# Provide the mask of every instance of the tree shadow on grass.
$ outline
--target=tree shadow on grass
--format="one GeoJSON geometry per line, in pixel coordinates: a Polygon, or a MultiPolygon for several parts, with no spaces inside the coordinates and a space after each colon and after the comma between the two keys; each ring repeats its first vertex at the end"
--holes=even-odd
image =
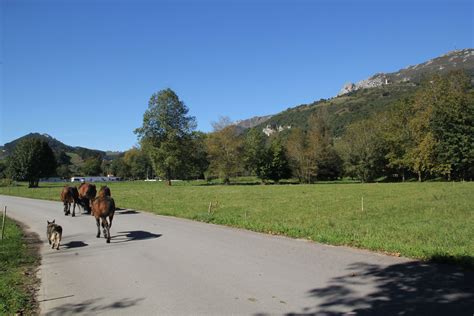
{"type": "Polygon", "coordinates": [[[121,299],[111,303],[100,304],[101,298],[91,299],[78,303],[67,303],[56,307],[49,311],[45,315],[49,316],[79,314],[77,313],[83,314],[94,315],[99,314],[106,311],[112,311],[116,310],[116,312],[121,309],[125,309],[136,305],[145,298],[132,299],[128,298],[121,299]]]}
{"type": "Polygon", "coordinates": [[[214,183],[210,182],[212,183],[205,183],[195,184],[194,186],[234,186],[247,186],[264,185],[260,182],[233,182],[225,184],[223,183],[214,183]]]}
{"type": "Polygon", "coordinates": [[[349,266],[347,274],[332,279],[327,287],[310,289],[307,294],[318,302],[313,306],[302,307],[301,311],[296,311],[286,315],[323,315],[328,316],[345,314],[352,315],[470,315],[474,312],[474,271],[467,270],[460,267],[440,264],[416,262],[409,262],[384,267],[365,263],[355,263],[349,266]],[[355,292],[358,286],[368,283],[374,284],[375,290],[367,295],[355,292]]]}
{"type": "Polygon", "coordinates": [[[111,237],[111,243],[119,243],[132,241],[136,241],[152,239],[158,238],[162,236],[161,234],[156,234],[145,231],[137,230],[139,231],[128,231],[120,232],[119,231],[117,235],[111,237]]]}

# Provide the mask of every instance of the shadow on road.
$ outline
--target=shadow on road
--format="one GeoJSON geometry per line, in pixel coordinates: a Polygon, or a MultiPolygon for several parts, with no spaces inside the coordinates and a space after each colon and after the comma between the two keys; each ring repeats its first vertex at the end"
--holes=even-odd
{"type": "Polygon", "coordinates": [[[99,298],[97,299],[92,299],[88,300],[78,303],[68,303],[55,307],[44,315],[50,316],[61,315],[68,315],[81,313],[82,314],[95,315],[105,311],[110,311],[128,308],[138,304],[141,301],[145,298],[133,299],[127,298],[119,300],[115,302],[107,304],[102,304],[99,302],[103,299],[99,298]]]}
{"type": "Polygon", "coordinates": [[[115,212],[116,215],[131,215],[138,214],[141,212],[135,211],[137,210],[127,209],[121,209],[117,208],[115,212]]]}
{"type": "Polygon", "coordinates": [[[383,267],[377,265],[362,263],[355,263],[349,266],[347,274],[332,279],[327,287],[321,288],[315,288],[308,291],[307,295],[315,299],[315,305],[303,307],[300,311],[295,311],[286,315],[323,315],[328,316],[346,314],[355,315],[471,315],[474,311],[474,271],[465,270],[459,267],[449,265],[415,262],[410,262],[383,267]],[[367,295],[356,293],[357,285],[373,283],[375,290],[367,295]]]}
{"type": "Polygon", "coordinates": [[[153,239],[163,236],[160,234],[156,234],[145,231],[137,230],[139,231],[128,231],[120,232],[119,231],[117,235],[111,237],[111,243],[117,243],[133,241],[145,240],[149,239],[153,239]]]}
{"type": "Polygon", "coordinates": [[[88,246],[88,244],[81,241],[72,241],[65,244],[62,244],[61,247],[63,247],[67,249],[76,248],[78,248],[88,246]]]}

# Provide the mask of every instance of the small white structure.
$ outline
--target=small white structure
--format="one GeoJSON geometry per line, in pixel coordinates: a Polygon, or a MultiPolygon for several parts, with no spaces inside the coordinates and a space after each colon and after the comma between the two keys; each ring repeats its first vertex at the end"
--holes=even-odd
{"type": "Polygon", "coordinates": [[[86,176],[82,177],[73,177],[71,178],[71,182],[107,182],[120,181],[121,179],[120,177],[108,176],[98,176],[94,177],[90,176],[86,176]]]}

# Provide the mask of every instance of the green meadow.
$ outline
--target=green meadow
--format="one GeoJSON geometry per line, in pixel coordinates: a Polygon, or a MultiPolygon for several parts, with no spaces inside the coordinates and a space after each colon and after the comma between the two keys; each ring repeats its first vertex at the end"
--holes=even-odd
{"type": "MultiPolygon", "coordinates": [[[[305,239],[333,245],[344,245],[426,260],[457,263],[466,266],[474,267],[474,182],[377,183],[370,184],[348,183],[322,183],[310,185],[262,185],[251,182],[232,185],[209,184],[197,181],[173,183],[170,187],[161,182],[136,181],[109,183],[117,207],[148,211],[159,214],[242,228],[254,231],[305,239]],[[214,206],[209,210],[211,201],[214,206]]],[[[0,187],[1,194],[59,201],[60,189],[64,184],[40,183],[40,188],[29,189],[21,182],[18,186],[0,187]]],[[[58,207],[58,215],[62,215],[62,207],[58,207]]]]}
{"type": "MultiPolygon", "coordinates": [[[[15,223],[7,218],[5,226],[4,239],[0,241],[0,315],[31,315],[36,313],[36,304],[34,300],[34,294],[37,280],[35,274],[34,267],[38,264],[39,260],[38,256],[24,238],[22,231],[15,223]]],[[[1,216],[0,218],[0,226],[1,224],[1,216]]]]}

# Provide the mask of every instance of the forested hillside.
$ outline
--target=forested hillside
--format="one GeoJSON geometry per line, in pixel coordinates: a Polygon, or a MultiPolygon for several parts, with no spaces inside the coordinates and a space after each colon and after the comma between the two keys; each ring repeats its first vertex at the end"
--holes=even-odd
{"type": "Polygon", "coordinates": [[[368,118],[372,115],[386,110],[397,101],[406,98],[410,98],[423,82],[434,75],[442,75],[454,70],[461,70],[472,79],[474,75],[474,49],[464,49],[449,53],[420,64],[411,66],[393,73],[380,73],[354,84],[346,84],[340,95],[326,100],[322,99],[314,102],[293,107],[272,116],[254,127],[262,130],[269,125],[272,129],[289,126],[307,129],[307,118],[313,113],[324,107],[328,114],[328,123],[334,137],[342,136],[347,125],[368,118]]]}

